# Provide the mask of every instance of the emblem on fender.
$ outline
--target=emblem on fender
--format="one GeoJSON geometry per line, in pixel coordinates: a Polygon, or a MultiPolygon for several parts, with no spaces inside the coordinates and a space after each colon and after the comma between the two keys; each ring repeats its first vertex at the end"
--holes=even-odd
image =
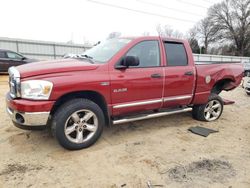
{"type": "Polygon", "coordinates": [[[114,89],[113,91],[114,93],[121,92],[127,92],[127,88],[120,88],[118,89],[114,89]]]}

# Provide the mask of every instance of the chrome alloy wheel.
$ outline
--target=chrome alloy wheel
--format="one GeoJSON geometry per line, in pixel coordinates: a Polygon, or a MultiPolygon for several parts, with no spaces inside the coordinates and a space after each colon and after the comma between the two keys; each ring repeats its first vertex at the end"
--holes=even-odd
{"type": "Polygon", "coordinates": [[[70,115],[65,124],[64,128],[64,132],[68,140],[74,143],[80,144],[85,142],[92,138],[96,132],[98,127],[98,120],[96,115],[92,111],[84,109],[77,111],[70,115]]]}
{"type": "Polygon", "coordinates": [[[222,111],[222,107],[221,103],[217,100],[212,100],[210,101],[209,101],[205,108],[204,113],[205,119],[208,121],[212,121],[217,119],[217,117],[218,119],[222,111]]]}

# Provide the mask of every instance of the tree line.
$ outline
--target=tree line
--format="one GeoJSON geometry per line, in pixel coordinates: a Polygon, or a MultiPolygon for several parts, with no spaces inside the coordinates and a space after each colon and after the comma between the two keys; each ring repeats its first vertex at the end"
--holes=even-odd
{"type": "Polygon", "coordinates": [[[195,41],[200,41],[203,47],[204,53],[217,54],[229,55],[246,56],[250,56],[250,0],[225,0],[220,3],[216,4],[209,8],[207,15],[207,17],[203,19],[192,28],[189,33],[189,38],[188,38],[192,45],[192,49],[197,51],[198,46],[195,41]]]}
{"type": "MultiPolygon", "coordinates": [[[[193,52],[194,53],[214,54],[219,55],[247,56],[250,56],[250,0],[225,0],[221,2],[216,4],[215,4],[208,9],[207,15],[204,19],[200,20],[196,25],[185,34],[176,30],[172,29],[170,25],[157,25],[156,30],[159,36],[179,38],[183,38],[188,39],[193,52]]],[[[113,38],[121,35],[121,32],[112,32],[107,38],[113,38]]],[[[149,35],[149,32],[144,32],[143,35],[149,35]]]]}
{"type": "Polygon", "coordinates": [[[156,31],[157,29],[158,34],[162,36],[182,38],[187,38],[189,42],[194,53],[198,53],[224,55],[246,56],[250,56],[250,0],[225,0],[220,3],[215,4],[208,9],[208,12],[206,17],[198,22],[185,36],[180,34],[176,31],[172,31],[169,26],[162,26],[164,27],[157,26],[156,31]],[[170,29],[172,32],[169,32],[170,29]]]}

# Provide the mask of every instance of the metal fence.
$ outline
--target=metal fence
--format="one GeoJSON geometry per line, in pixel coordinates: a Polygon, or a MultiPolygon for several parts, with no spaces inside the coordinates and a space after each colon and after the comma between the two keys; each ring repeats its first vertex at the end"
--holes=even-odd
{"type": "Polygon", "coordinates": [[[239,62],[243,63],[244,69],[244,70],[248,70],[249,72],[250,68],[250,57],[231,56],[212,55],[206,54],[193,54],[195,62],[196,61],[210,61],[227,62],[239,62]]]}
{"type": "MultiPolygon", "coordinates": [[[[41,60],[54,59],[60,58],[64,55],[68,53],[76,54],[80,54],[92,47],[90,46],[86,46],[79,44],[58,43],[52,42],[36,41],[32,40],[16,39],[0,37],[0,48],[5,49],[12,50],[22,54],[28,57],[37,59],[41,60]]],[[[221,61],[219,62],[228,61],[239,61],[243,63],[244,63],[245,69],[250,70],[250,57],[227,56],[216,55],[200,54],[193,54],[194,56],[194,60],[197,61],[221,61]]]]}
{"type": "Polygon", "coordinates": [[[41,60],[54,59],[60,58],[67,53],[80,54],[84,52],[87,49],[91,48],[91,46],[84,46],[80,44],[74,44],[62,43],[50,42],[38,41],[30,40],[18,39],[6,38],[0,37],[0,49],[6,49],[14,51],[22,54],[28,57],[37,59],[41,60]]]}
{"type": "Polygon", "coordinates": [[[227,56],[217,55],[201,54],[193,54],[195,62],[196,61],[213,61],[226,62],[224,61],[229,62],[236,61],[244,63],[250,63],[250,57],[246,57],[234,56],[227,56]]]}

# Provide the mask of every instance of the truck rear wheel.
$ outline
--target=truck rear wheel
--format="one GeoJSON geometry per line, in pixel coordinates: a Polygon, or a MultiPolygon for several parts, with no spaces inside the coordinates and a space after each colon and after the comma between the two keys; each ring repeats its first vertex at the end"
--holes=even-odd
{"type": "Polygon", "coordinates": [[[103,111],[101,109],[97,104],[87,99],[74,99],[67,102],[60,107],[56,112],[52,120],[52,132],[60,144],[62,146],[67,149],[76,150],[89,147],[96,142],[102,133],[105,122],[103,111]]]}
{"type": "Polygon", "coordinates": [[[208,102],[206,104],[200,105],[195,105],[192,112],[193,118],[202,121],[213,121],[219,119],[223,111],[223,101],[221,97],[216,94],[212,93],[209,98],[208,102]]]}

